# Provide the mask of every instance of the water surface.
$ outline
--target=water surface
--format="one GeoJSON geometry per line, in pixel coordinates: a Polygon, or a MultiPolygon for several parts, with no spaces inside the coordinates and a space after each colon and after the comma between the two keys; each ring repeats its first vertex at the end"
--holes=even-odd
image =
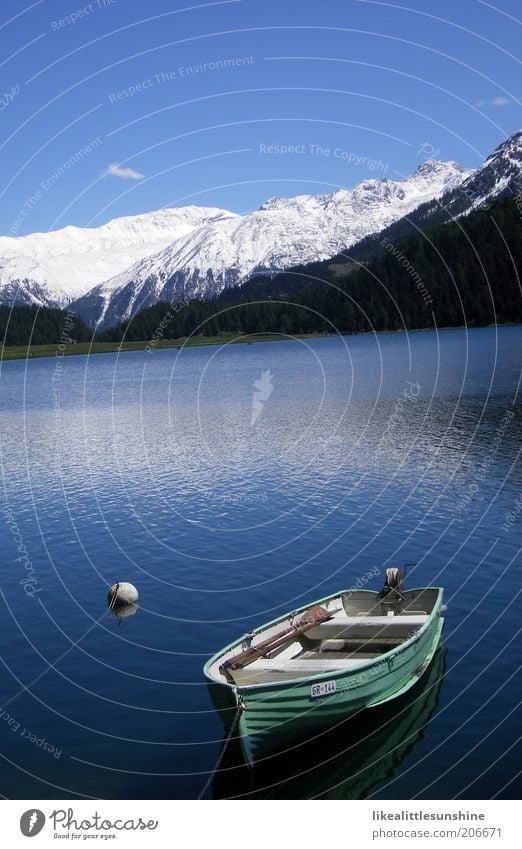
{"type": "MultiPolygon", "coordinates": [[[[0,792],[8,798],[195,798],[200,794],[219,755],[224,730],[211,704],[201,670],[205,658],[253,626],[373,574],[368,586],[379,590],[384,567],[410,562],[408,585],[443,585],[447,604],[443,671],[414,710],[414,720],[394,757],[387,751],[366,765],[365,781],[354,780],[354,765],[367,757],[348,726],[336,755],[330,742],[299,747],[290,764],[277,761],[269,781],[261,774],[248,784],[234,758],[227,759],[207,795],[348,796],[358,793],[385,798],[516,797],[518,701],[520,550],[520,362],[522,327],[386,334],[77,357],[2,363],[0,375],[0,419],[3,502],[0,525],[2,558],[0,651],[2,691],[0,792]],[[119,621],[105,612],[106,588],[116,580],[131,580],[140,591],[140,608],[134,616],[119,621]],[[326,749],[337,760],[331,785],[320,768],[326,749]]],[[[368,718],[361,723],[380,739],[379,727],[368,718]]]]}

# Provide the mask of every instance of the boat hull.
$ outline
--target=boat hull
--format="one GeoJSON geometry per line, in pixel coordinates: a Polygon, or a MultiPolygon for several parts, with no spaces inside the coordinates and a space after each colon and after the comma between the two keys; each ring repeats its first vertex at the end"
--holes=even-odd
{"type": "Polygon", "coordinates": [[[445,647],[440,645],[426,671],[418,682],[406,693],[375,709],[365,711],[363,723],[357,716],[348,717],[326,729],[322,729],[310,739],[301,740],[290,748],[272,752],[270,758],[256,761],[255,768],[247,770],[238,739],[229,747],[226,738],[223,744],[224,755],[213,782],[213,798],[278,799],[365,799],[396,774],[406,758],[424,736],[437,707],[445,673],[445,647]]]}
{"type": "Polygon", "coordinates": [[[427,623],[414,635],[396,648],[383,654],[378,659],[355,668],[334,671],[293,681],[246,686],[218,685],[212,688],[214,702],[227,726],[236,717],[238,734],[246,762],[251,765],[283,746],[287,748],[295,741],[312,735],[317,731],[363,710],[381,705],[404,694],[417,683],[430,664],[439,645],[444,621],[440,614],[443,596],[441,592],[427,623]]]}
{"type": "Polygon", "coordinates": [[[276,692],[243,692],[238,688],[238,695],[243,704],[239,720],[239,731],[243,752],[247,763],[251,764],[283,745],[287,746],[294,741],[309,736],[321,728],[335,723],[362,710],[381,705],[405,693],[417,682],[428,667],[439,645],[443,624],[443,618],[437,618],[430,629],[414,644],[391,658],[383,659],[382,665],[375,664],[364,671],[354,671],[323,676],[322,681],[336,680],[336,692],[318,698],[311,697],[311,683],[294,683],[276,692]]]}

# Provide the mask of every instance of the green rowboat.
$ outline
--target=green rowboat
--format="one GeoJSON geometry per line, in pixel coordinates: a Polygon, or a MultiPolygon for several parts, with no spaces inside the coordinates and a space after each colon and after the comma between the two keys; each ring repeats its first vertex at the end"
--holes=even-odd
{"type": "Polygon", "coordinates": [[[291,747],[274,753],[251,769],[246,766],[238,740],[223,743],[224,752],[212,784],[213,799],[237,798],[248,799],[367,799],[396,775],[413,752],[416,746],[425,736],[438,704],[444,678],[446,647],[441,644],[426,672],[413,688],[402,696],[370,711],[352,715],[316,734],[313,738],[293,743],[291,747]]]}
{"type": "Polygon", "coordinates": [[[389,568],[383,591],[357,590],[340,591],[266,624],[224,648],[205,663],[204,672],[210,683],[213,700],[231,734],[237,729],[245,759],[250,765],[271,752],[297,739],[309,737],[319,730],[361,710],[382,705],[406,693],[420,678],[429,666],[439,644],[444,620],[441,615],[443,589],[434,587],[403,590],[401,572],[389,568]]]}

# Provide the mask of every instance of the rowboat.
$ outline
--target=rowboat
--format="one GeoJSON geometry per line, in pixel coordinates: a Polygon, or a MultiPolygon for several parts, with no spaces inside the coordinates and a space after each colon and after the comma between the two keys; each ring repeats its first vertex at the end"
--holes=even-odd
{"type": "Polygon", "coordinates": [[[227,746],[212,785],[212,798],[217,799],[241,798],[246,799],[366,799],[397,774],[418,743],[425,737],[431,720],[437,708],[444,678],[446,648],[442,643],[437,650],[428,670],[408,692],[381,706],[346,718],[309,739],[292,744],[291,748],[273,752],[269,758],[257,763],[254,770],[245,765],[239,742],[235,740],[227,746]]]}
{"type": "Polygon", "coordinates": [[[237,731],[246,762],[251,765],[282,745],[287,746],[294,740],[311,736],[319,730],[359,711],[385,704],[409,691],[429,667],[440,641],[444,621],[441,615],[443,590],[434,586],[403,590],[403,574],[397,569],[387,569],[385,585],[380,592],[363,589],[350,589],[328,596],[259,627],[224,648],[207,661],[203,672],[210,682],[213,701],[229,730],[229,737],[237,731]]]}

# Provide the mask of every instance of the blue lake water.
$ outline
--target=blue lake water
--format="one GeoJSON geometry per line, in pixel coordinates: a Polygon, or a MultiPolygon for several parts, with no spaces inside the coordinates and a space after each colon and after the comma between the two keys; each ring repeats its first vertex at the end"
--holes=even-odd
{"type": "Polygon", "coordinates": [[[511,798],[517,796],[520,664],[521,411],[519,392],[522,327],[384,334],[132,353],[4,362],[0,372],[0,445],[2,469],[0,683],[0,793],[7,798],[197,798],[218,758],[224,733],[201,672],[206,657],[252,627],[328,593],[369,580],[367,586],[379,590],[385,566],[411,562],[406,586],[443,585],[446,598],[445,651],[425,688],[403,712],[408,718],[391,750],[383,748],[383,722],[364,716],[331,738],[299,747],[267,776],[249,776],[228,754],[206,795],[352,796],[380,798],[511,798]],[[140,608],[134,616],[119,620],[106,611],[106,588],[116,580],[130,580],[140,591],[140,608]]]}

